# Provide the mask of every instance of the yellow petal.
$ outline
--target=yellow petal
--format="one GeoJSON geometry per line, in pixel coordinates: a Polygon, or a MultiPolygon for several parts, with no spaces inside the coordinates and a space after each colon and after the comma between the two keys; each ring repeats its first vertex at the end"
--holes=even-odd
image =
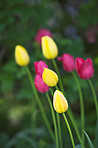
{"type": "Polygon", "coordinates": [[[43,80],[49,87],[53,87],[54,86],[58,83],[58,78],[57,74],[53,71],[47,68],[44,68],[43,75],[42,76],[43,80]]]}
{"type": "Polygon", "coordinates": [[[43,36],[45,37],[42,37],[42,50],[43,54],[45,57],[45,58],[49,59],[53,59],[57,57],[58,55],[58,49],[56,44],[51,37],[47,36],[43,36]]]}
{"type": "Polygon", "coordinates": [[[58,90],[56,90],[53,97],[53,104],[55,111],[59,113],[63,113],[63,112],[67,111],[68,107],[68,103],[62,92],[58,90]]]}
{"type": "Polygon", "coordinates": [[[18,44],[15,48],[15,60],[17,64],[21,66],[25,66],[30,63],[30,59],[28,54],[26,50],[23,46],[19,45],[18,44]]]}

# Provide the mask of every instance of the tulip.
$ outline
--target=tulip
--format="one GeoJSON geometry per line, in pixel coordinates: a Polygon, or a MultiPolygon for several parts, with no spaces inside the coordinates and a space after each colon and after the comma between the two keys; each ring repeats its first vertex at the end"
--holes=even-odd
{"type": "Polygon", "coordinates": [[[58,83],[58,78],[57,74],[53,71],[47,68],[44,68],[43,75],[42,76],[43,80],[49,87],[53,87],[54,86],[58,83]]]}
{"type": "Polygon", "coordinates": [[[75,68],[75,62],[74,57],[69,54],[65,53],[61,56],[63,57],[58,57],[58,61],[59,60],[63,63],[63,67],[65,71],[70,72],[72,72],[75,68]]]}
{"type": "Polygon", "coordinates": [[[55,111],[59,113],[63,113],[63,112],[67,111],[68,107],[68,103],[62,92],[58,90],[57,89],[54,93],[53,100],[53,104],[55,111]]]}
{"type": "Polygon", "coordinates": [[[85,60],[79,57],[77,57],[76,60],[76,68],[77,74],[78,74],[80,78],[85,79],[91,79],[89,78],[93,77],[94,73],[94,70],[92,60],[89,58],[85,60]]]}
{"type": "Polygon", "coordinates": [[[39,44],[41,45],[41,39],[42,37],[47,35],[48,36],[52,37],[52,34],[49,30],[45,29],[39,29],[35,37],[35,41],[39,44]]]}
{"type": "Polygon", "coordinates": [[[23,46],[19,45],[18,44],[15,48],[15,59],[17,64],[21,66],[25,66],[29,64],[30,63],[30,59],[28,54],[26,50],[23,46]]]}
{"type": "Polygon", "coordinates": [[[51,37],[47,36],[43,36],[45,37],[42,37],[42,50],[43,54],[45,57],[45,58],[49,59],[53,59],[57,57],[58,53],[58,49],[56,44],[51,37]]]}
{"type": "Polygon", "coordinates": [[[36,75],[35,77],[34,84],[38,92],[42,93],[46,93],[49,89],[49,86],[46,85],[43,80],[40,76],[41,75],[36,75]]]}
{"type": "Polygon", "coordinates": [[[40,75],[42,78],[42,74],[44,70],[44,68],[48,68],[47,64],[43,61],[39,61],[39,63],[37,60],[35,63],[34,61],[34,65],[36,74],[40,75]]]}

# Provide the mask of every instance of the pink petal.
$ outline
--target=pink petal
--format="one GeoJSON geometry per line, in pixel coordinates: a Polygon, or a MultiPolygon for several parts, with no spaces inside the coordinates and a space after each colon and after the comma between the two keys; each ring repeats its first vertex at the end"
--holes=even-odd
{"type": "Polygon", "coordinates": [[[36,75],[35,77],[34,84],[38,92],[42,93],[46,93],[49,89],[49,86],[47,86],[39,75],[36,75]]]}

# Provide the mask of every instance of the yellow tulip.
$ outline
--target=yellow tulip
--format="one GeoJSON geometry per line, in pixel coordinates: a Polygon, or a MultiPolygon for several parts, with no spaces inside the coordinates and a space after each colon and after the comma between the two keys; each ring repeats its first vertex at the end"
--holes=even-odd
{"type": "Polygon", "coordinates": [[[67,111],[68,107],[68,103],[62,92],[58,90],[57,89],[54,93],[53,100],[53,104],[55,111],[59,113],[63,113],[63,112],[67,111]]]}
{"type": "Polygon", "coordinates": [[[18,44],[15,48],[15,59],[17,64],[21,66],[25,66],[30,63],[30,59],[28,54],[26,50],[23,46],[19,45],[18,44]]]}
{"type": "Polygon", "coordinates": [[[57,74],[53,71],[47,68],[44,68],[43,75],[42,76],[43,80],[49,87],[53,87],[54,86],[58,83],[58,78],[57,74]]]}
{"type": "Polygon", "coordinates": [[[42,50],[43,54],[45,57],[45,58],[49,59],[53,59],[57,57],[58,55],[58,49],[56,44],[51,37],[47,36],[45,36],[41,38],[42,40],[42,50]]]}

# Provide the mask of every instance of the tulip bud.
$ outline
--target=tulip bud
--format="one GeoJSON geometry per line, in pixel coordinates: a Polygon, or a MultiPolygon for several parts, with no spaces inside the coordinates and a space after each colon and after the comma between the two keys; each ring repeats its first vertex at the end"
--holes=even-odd
{"type": "Polygon", "coordinates": [[[35,37],[35,41],[39,44],[41,45],[41,38],[44,36],[48,36],[52,37],[52,34],[49,30],[45,29],[39,29],[35,37]]]}
{"type": "Polygon", "coordinates": [[[89,78],[93,77],[94,73],[94,70],[92,60],[89,58],[85,60],[81,58],[77,57],[76,60],[76,68],[77,74],[78,74],[80,78],[85,79],[91,79],[89,78]]]}
{"type": "Polygon", "coordinates": [[[48,59],[53,59],[57,57],[58,53],[58,49],[56,44],[51,37],[47,36],[43,36],[45,37],[42,37],[42,51],[44,56],[48,59]]]}
{"type": "Polygon", "coordinates": [[[42,76],[44,69],[44,68],[48,68],[47,64],[43,61],[38,61],[34,62],[34,65],[36,74],[40,75],[42,78],[42,76]]]}
{"type": "Polygon", "coordinates": [[[65,71],[70,72],[72,72],[75,68],[75,62],[74,57],[69,54],[65,53],[61,56],[63,57],[58,57],[58,61],[59,60],[63,63],[63,67],[65,71]]]}
{"type": "Polygon", "coordinates": [[[43,75],[42,76],[43,80],[47,85],[51,87],[55,86],[58,82],[58,78],[57,74],[53,71],[47,68],[44,68],[43,75]]]}
{"type": "Polygon", "coordinates": [[[49,89],[49,86],[46,85],[43,80],[39,75],[36,75],[35,77],[34,84],[38,92],[42,93],[46,93],[49,89]]]}
{"type": "Polygon", "coordinates": [[[18,44],[15,48],[15,59],[17,64],[21,66],[25,66],[29,64],[30,63],[30,59],[28,54],[26,50],[23,46],[19,45],[18,44]]]}
{"type": "Polygon", "coordinates": [[[53,100],[53,104],[55,111],[59,113],[63,113],[63,112],[67,111],[68,107],[68,103],[62,92],[58,90],[57,89],[54,93],[53,100]]]}

